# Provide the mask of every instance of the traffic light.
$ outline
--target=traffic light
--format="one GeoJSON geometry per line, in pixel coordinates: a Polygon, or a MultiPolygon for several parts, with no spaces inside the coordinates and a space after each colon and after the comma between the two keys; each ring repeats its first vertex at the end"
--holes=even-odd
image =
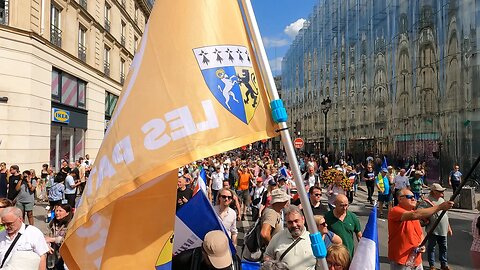
{"type": "Polygon", "coordinates": [[[298,136],[299,134],[300,136],[301,126],[301,122],[299,121],[295,121],[294,124],[294,134],[298,136]]]}

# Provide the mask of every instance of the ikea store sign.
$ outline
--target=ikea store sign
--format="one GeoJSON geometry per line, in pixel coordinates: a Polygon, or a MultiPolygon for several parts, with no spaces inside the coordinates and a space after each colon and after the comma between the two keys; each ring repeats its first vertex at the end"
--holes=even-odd
{"type": "Polygon", "coordinates": [[[68,111],[56,108],[52,108],[52,121],[55,122],[64,123],[68,124],[70,121],[70,112],[68,111]]]}

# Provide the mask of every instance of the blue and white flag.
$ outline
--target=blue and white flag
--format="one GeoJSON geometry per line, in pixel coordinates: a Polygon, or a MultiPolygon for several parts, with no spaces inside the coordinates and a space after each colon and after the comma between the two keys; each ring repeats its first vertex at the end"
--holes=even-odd
{"type": "Polygon", "coordinates": [[[203,167],[202,167],[197,179],[197,183],[194,189],[194,194],[195,194],[200,190],[201,190],[205,193],[203,194],[207,194],[206,184],[207,178],[206,173],[203,167]]]}
{"type": "MultiPolygon", "coordinates": [[[[176,214],[174,233],[173,254],[174,256],[186,250],[192,249],[201,246],[204,238],[207,233],[213,230],[220,230],[224,231],[228,239],[228,235],[221,221],[218,217],[209,201],[203,192],[197,192],[176,214]]],[[[230,238],[229,239],[231,250],[234,251],[235,249],[230,238]]]]}
{"type": "Polygon", "coordinates": [[[377,220],[377,209],[376,204],[372,210],[369,217],[368,222],[366,226],[361,239],[358,244],[349,269],[352,270],[380,270],[379,255],[378,233],[377,220]]]}
{"type": "Polygon", "coordinates": [[[386,157],[384,155],[384,159],[382,163],[382,167],[380,168],[384,169],[387,169],[388,166],[386,157]]]}

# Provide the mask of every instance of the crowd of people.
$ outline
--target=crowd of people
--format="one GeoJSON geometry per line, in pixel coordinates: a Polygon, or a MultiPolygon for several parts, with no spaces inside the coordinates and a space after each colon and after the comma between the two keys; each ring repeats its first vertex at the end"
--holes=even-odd
{"type": "MultiPolygon", "coordinates": [[[[378,200],[378,218],[388,217],[388,258],[392,269],[422,269],[422,253],[426,254],[430,269],[436,269],[435,249],[438,245],[440,269],[449,269],[447,255],[447,236],[453,234],[446,214],[424,248],[417,249],[424,236],[423,226],[428,230],[442,210],[449,210],[454,203],[443,199],[445,187],[436,183],[426,185],[426,167],[420,164],[403,167],[384,166],[384,162],[379,158],[368,157],[364,162],[355,163],[349,158],[332,161],[333,157],[309,155],[300,155],[298,160],[301,171],[301,186],[297,185],[284,155],[276,153],[274,158],[267,149],[253,149],[247,150],[234,150],[188,164],[179,170],[176,209],[181,209],[194,195],[194,191],[205,174],[206,194],[226,231],[212,231],[207,234],[201,247],[173,256],[172,269],[242,269],[241,259],[261,260],[261,269],[318,269],[319,263],[312,252],[308,228],[297,192],[300,187],[306,190],[316,226],[324,241],[327,251],[326,261],[330,269],[348,269],[355,252],[355,242],[361,240],[363,228],[357,215],[349,210],[349,206],[355,201],[359,202],[358,192],[366,192],[366,204],[374,204],[374,198],[378,200]],[[238,238],[240,222],[247,219],[253,224],[250,232],[258,228],[259,248],[260,256],[255,258],[238,238]],[[237,247],[238,252],[230,253],[229,240],[237,247]],[[428,187],[429,193],[422,192],[428,187]]],[[[82,194],[89,175],[91,163],[88,156],[72,162],[63,159],[57,172],[47,164],[43,164],[38,177],[33,169],[21,171],[19,166],[0,163],[0,269],[68,269],[59,253],[68,225],[74,214],[76,197],[82,194]],[[35,205],[48,203],[52,216],[48,220],[48,231],[42,232],[34,226],[33,210],[35,205]]],[[[474,240],[471,250],[473,264],[480,268],[480,215],[471,223],[474,240]]],[[[447,180],[454,191],[460,184],[462,177],[459,167],[455,165],[447,180]]],[[[480,212],[480,201],[477,207],[480,212]]]]}
{"type": "MultiPolygon", "coordinates": [[[[302,187],[297,186],[285,157],[273,157],[266,151],[252,150],[235,150],[194,162],[181,168],[179,172],[177,210],[187,203],[193,195],[192,189],[197,185],[197,180],[202,170],[206,172],[207,195],[234,244],[237,245],[238,233],[237,222],[244,220],[248,214],[253,224],[259,219],[259,233],[262,245],[261,250],[262,269],[316,269],[318,263],[313,255],[310,244],[309,233],[297,192],[298,188],[305,188],[308,194],[310,204],[318,231],[321,233],[328,251],[327,260],[330,269],[347,269],[355,252],[355,241],[361,240],[363,228],[357,216],[349,210],[349,206],[356,198],[359,190],[366,192],[367,198],[366,204],[374,204],[374,193],[377,192],[378,210],[378,217],[387,219],[389,232],[388,257],[392,269],[422,269],[422,253],[426,253],[430,269],[449,269],[447,257],[447,236],[453,233],[449,224],[448,215],[444,216],[425,247],[417,249],[424,236],[423,226],[428,230],[442,210],[448,210],[453,206],[453,202],[444,200],[444,187],[436,183],[427,186],[426,177],[426,168],[424,164],[409,165],[404,167],[385,166],[383,159],[370,157],[356,165],[351,158],[343,159],[333,162],[326,156],[317,156],[311,155],[299,156],[299,163],[302,174],[302,187]],[[436,268],[435,247],[439,247],[439,256],[440,268],[436,268]]],[[[245,255],[245,246],[238,245],[236,254],[230,254],[231,258],[230,263],[238,261],[237,257],[251,259],[250,254],[245,255]]],[[[448,179],[453,187],[461,181],[461,174],[457,164],[448,179]]],[[[197,269],[221,269],[207,263],[207,267],[197,269]]],[[[480,222],[476,225],[480,228],[480,222]]]]}
{"type": "Polygon", "coordinates": [[[7,169],[7,163],[1,162],[0,166],[0,269],[10,269],[41,270],[45,269],[58,270],[68,269],[60,255],[59,249],[64,240],[69,222],[73,219],[76,197],[81,195],[89,175],[91,163],[87,154],[85,158],[81,157],[75,162],[61,161],[61,168],[56,172],[48,164],[44,164],[38,177],[34,169],[25,170],[21,171],[18,165],[10,165],[7,169]],[[43,232],[35,226],[33,211],[35,205],[47,205],[46,210],[47,231],[43,232]]]}

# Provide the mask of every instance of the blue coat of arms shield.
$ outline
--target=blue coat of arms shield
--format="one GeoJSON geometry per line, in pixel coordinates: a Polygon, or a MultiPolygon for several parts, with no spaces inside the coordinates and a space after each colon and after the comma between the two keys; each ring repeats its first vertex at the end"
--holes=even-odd
{"type": "Polygon", "coordinates": [[[220,45],[216,46],[210,46],[193,49],[194,54],[208,88],[222,106],[244,123],[248,124],[253,117],[258,104],[260,101],[260,97],[256,78],[247,48],[243,46],[231,45],[220,45]]]}

